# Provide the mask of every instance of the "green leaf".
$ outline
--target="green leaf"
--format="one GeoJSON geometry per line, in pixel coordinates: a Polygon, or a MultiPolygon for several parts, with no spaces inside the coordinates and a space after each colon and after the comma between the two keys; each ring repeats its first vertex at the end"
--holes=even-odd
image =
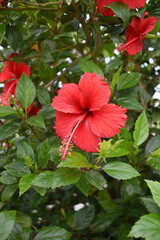
{"type": "Polygon", "coordinates": [[[120,140],[116,142],[115,143],[111,148],[110,151],[107,152],[106,157],[106,158],[110,158],[124,156],[128,154],[132,149],[132,147],[133,143],[128,141],[122,140],[120,140]]]}
{"type": "Polygon", "coordinates": [[[0,126],[0,141],[1,141],[7,138],[18,130],[19,126],[19,124],[15,122],[7,122],[9,123],[5,123],[1,128],[0,126]]]}
{"type": "Polygon", "coordinates": [[[142,197],[140,198],[143,202],[143,203],[147,209],[149,213],[160,213],[160,207],[157,205],[152,197],[142,197]]]}
{"type": "Polygon", "coordinates": [[[50,158],[50,153],[49,155],[50,147],[48,143],[48,139],[47,139],[41,143],[38,147],[38,160],[42,168],[46,167],[50,158]]]}
{"type": "Polygon", "coordinates": [[[21,195],[28,190],[31,186],[32,182],[35,178],[35,176],[36,175],[32,174],[28,173],[30,174],[23,175],[19,182],[20,195],[21,195]]]}
{"type": "Polygon", "coordinates": [[[146,180],[145,180],[147,184],[150,189],[151,192],[153,196],[153,198],[155,201],[159,206],[160,208],[160,183],[156,181],[146,180]]]}
{"type": "Polygon", "coordinates": [[[79,169],[69,168],[62,168],[58,169],[55,173],[53,181],[52,188],[53,188],[69,185],[75,183],[80,179],[81,173],[79,169]]]}
{"type": "Polygon", "coordinates": [[[1,195],[1,198],[2,202],[3,202],[7,200],[12,197],[16,190],[17,190],[18,184],[12,184],[7,186],[6,186],[1,195]]]}
{"type": "Polygon", "coordinates": [[[127,223],[123,223],[125,224],[122,224],[118,230],[118,240],[130,240],[133,238],[129,238],[127,237],[131,229],[131,226],[127,223]]]}
{"type": "Polygon", "coordinates": [[[52,186],[55,172],[51,171],[45,171],[39,174],[40,175],[35,176],[35,178],[32,183],[33,185],[46,188],[51,188],[52,186]]]}
{"type": "Polygon", "coordinates": [[[49,104],[49,105],[44,106],[38,113],[38,115],[42,116],[43,117],[48,119],[49,117],[49,119],[55,117],[55,111],[53,107],[49,104]]]}
{"type": "Polygon", "coordinates": [[[120,2],[112,2],[114,3],[109,3],[111,4],[107,5],[107,7],[112,9],[115,14],[122,19],[124,23],[127,23],[129,21],[130,13],[130,7],[129,9],[128,5],[125,4],[120,2]]]}
{"type": "Polygon", "coordinates": [[[20,177],[27,173],[30,173],[30,169],[25,165],[21,162],[13,162],[11,163],[4,166],[4,167],[7,171],[8,173],[14,176],[19,177],[20,177]]]}
{"type": "Polygon", "coordinates": [[[9,23],[6,27],[6,36],[11,45],[11,46],[14,51],[22,49],[21,48],[21,47],[23,40],[23,36],[19,30],[18,32],[18,28],[17,30],[16,26],[12,26],[14,25],[10,26],[9,23]]]}
{"type": "Polygon", "coordinates": [[[1,172],[0,182],[2,182],[4,184],[12,184],[17,182],[17,178],[11,175],[6,171],[2,171],[4,172],[1,172]]]}
{"type": "Polygon", "coordinates": [[[79,59],[78,60],[78,61],[80,65],[81,69],[84,73],[87,72],[91,73],[96,72],[96,74],[100,74],[102,78],[104,78],[104,74],[100,67],[91,60],[89,60],[85,58],[81,59],[83,58],[79,59]]]}
{"type": "Polygon", "coordinates": [[[8,106],[0,106],[0,118],[1,118],[5,116],[7,116],[11,114],[18,114],[16,110],[8,106]]]}
{"type": "Polygon", "coordinates": [[[108,175],[114,178],[126,180],[124,179],[128,179],[139,176],[140,175],[137,171],[137,170],[132,167],[131,165],[121,162],[115,161],[116,162],[112,162],[105,165],[103,169],[108,175]]]}
{"type": "Polygon", "coordinates": [[[33,148],[24,140],[20,140],[19,142],[18,140],[17,149],[17,155],[18,159],[24,162],[25,163],[26,163],[25,158],[26,158],[26,154],[30,157],[31,161],[34,161],[35,157],[33,148]]]}
{"type": "Polygon", "coordinates": [[[141,74],[136,72],[132,72],[130,73],[125,73],[121,75],[117,84],[117,90],[127,89],[128,88],[132,87],[137,84],[140,79],[141,75],[141,74]]]}
{"type": "Polygon", "coordinates": [[[148,156],[147,162],[153,169],[160,172],[160,156],[155,157],[157,156],[154,157],[153,155],[149,157],[148,156]]]}
{"type": "Polygon", "coordinates": [[[45,124],[44,119],[41,115],[35,115],[37,116],[33,116],[31,117],[26,119],[26,123],[27,123],[34,126],[42,128],[45,128],[45,124]]]}
{"type": "Polygon", "coordinates": [[[125,202],[132,198],[133,196],[138,195],[141,193],[140,182],[138,178],[131,178],[133,179],[125,180],[121,183],[121,198],[123,202],[125,202]]]}
{"type": "Polygon", "coordinates": [[[106,189],[104,190],[99,192],[98,195],[98,199],[99,197],[98,201],[99,203],[102,207],[107,213],[110,213],[115,216],[115,218],[119,216],[120,214],[121,216],[122,211],[119,205],[117,204],[113,201],[112,201],[110,196],[106,189]]]}
{"type": "Polygon", "coordinates": [[[81,178],[79,180],[76,184],[76,185],[82,193],[86,196],[88,196],[88,194],[91,189],[91,185],[87,180],[85,176],[85,174],[81,174],[81,178]]]}
{"type": "Polygon", "coordinates": [[[77,230],[77,231],[86,229],[90,224],[93,221],[95,213],[95,209],[94,205],[90,205],[88,206],[87,206],[81,209],[75,213],[72,222],[70,219],[69,224],[73,229],[77,230]]]}
{"type": "Polygon", "coordinates": [[[111,87],[114,88],[118,81],[120,76],[120,74],[122,71],[123,66],[120,66],[116,73],[114,75],[112,80],[111,87]]]}
{"type": "Polygon", "coordinates": [[[68,168],[61,168],[54,172],[50,171],[45,171],[36,176],[32,183],[32,184],[40,187],[53,188],[64,186],[72,184],[76,182],[80,179],[81,173],[78,169],[68,168]]]}
{"type": "Polygon", "coordinates": [[[145,150],[145,154],[147,155],[151,152],[155,151],[156,149],[160,147],[160,136],[154,136],[156,137],[152,137],[147,143],[145,150]]]}
{"type": "Polygon", "coordinates": [[[86,174],[86,178],[88,181],[89,182],[93,185],[100,190],[103,190],[103,185],[106,184],[106,181],[104,177],[98,172],[89,172],[86,174]]]}
{"type": "Polygon", "coordinates": [[[51,101],[49,93],[46,88],[45,89],[42,85],[40,88],[39,86],[38,93],[38,99],[42,106],[44,105],[44,106],[48,104],[50,104],[51,101]]]}
{"type": "Polygon", "coordinates": [[[120,106],[127,108],[125,109],[130,109],[143,110],[143,108],[141,104],[134,98],[128,97],[120,97],[122,98],[118,98],[118,100],[117,100],[119,105],[122,105],[120,106]]]}
{"type": "Polygon", "coordinates": [[[111,143],[113,140],[111,139],[107,141],[106,140],[102,140],[104,141],[100,143],[100,157],[105,158],[110,150],[111,146],[112,146],[111,143]]]}
{"type": "Polygon", "coordinates": [[[27,109],[31,104],[34,100],[35,99],[36,91],[35,87],[33,83],[28,77],[25,73],[23,73],[20,78],[17,85],[15,93],[16,93],[16,96],[17,100],[26,111],[27,109]]]}
{"type": "Polygon", "coordinates": [[[138,220],[132,228],[128,236],[137,238],[142,237],[146,239],[147,240],[159,240],[160,232],[160,214],[148,214],[150,215],[145,215],[140,218],[140,220],[138,220]]]}
{"type": "Polygon", "coordinates": [[[50,240],[54,240],[52,239],[59,240],[69,240],[72,234],[71,233],[67,231],[63,228],[56,226],[48,226],[50,227],[46,227],[39,232],[34,239],[35,240],[45,240],[43,239],[50,240]]]}
{"type": "Polygon", "coordinates": [[[13,228],[12,229],[12,230],[8,238],[8,240],[28,240],[29,239],[29,235],[28,238],[26,238],[22,228],[18,223],[15,223],[13,228]]]}
{"type": "Polygon", "coordinates": [[[90,229],[94,232],[98,232],[105,231],[108,226],[114,221],[116,216],[114,214],[110,213],[99,213],[95,218],[92,223],[91,222],[90,229]]]}
{"type": "Polygon", "coordinates": [[[65,161],[61,161],[61,163],[57,166],[59,167],[63,167],[78,168],[91,168],[93,167],[83,155],[77,152],[72,152],[71,155],[67,155],[65,159],[65,161]]]}
{"type": "Polygon", "coordinates": [[[135,129],[133,133],[134,143],[139,146],[140,145],[145,142],[146,139],[148,138],[149,132],[148,122],[147,117],[145,113],[145,112],[144,110],[138,118],[135,124],[135,129]]]}
{"type": "Polygon", "coordinates": [[[16,211],[12,210],[14,211],[5,211],[0,213],[0,239],[2,240],[6,240],[6,239],[9,235],[13,227],[15,220],[16,211]]]}

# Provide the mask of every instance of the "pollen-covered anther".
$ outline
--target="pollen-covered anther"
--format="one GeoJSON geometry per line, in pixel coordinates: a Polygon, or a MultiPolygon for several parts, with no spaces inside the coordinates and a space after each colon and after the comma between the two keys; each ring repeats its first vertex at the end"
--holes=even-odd
{"type": "Polygon", "coordinates": [[[71,155],[71,152],[74,146],[71,140],[70,135],[69,135],[67,136],[66,136],[64,140],[63,139],[62,144],[59,149],[60,153],[60,154],[58,155],[63,157],[59,160],[63,160],[63,161],[65,160],[65,156],[67,155],[71,155]]]}

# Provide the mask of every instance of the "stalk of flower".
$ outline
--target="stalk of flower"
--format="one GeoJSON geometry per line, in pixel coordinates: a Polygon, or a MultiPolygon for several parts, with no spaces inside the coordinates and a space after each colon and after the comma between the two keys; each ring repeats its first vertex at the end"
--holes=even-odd
{"type": "Polygon", "coordinates": [[[143,46],[142,40],[146,38],[147,38],[147,34],[151,31],[152,31],[155,26],[155,25],[158,20],[156,17],[149,17],[144,19],[145,16],[148,15],[148,12],[145,12],[141,18],[137,17],[134,17],[132,20],[131,25],[129,22],[128,27],[128,28],[125,35],[126,37],[126,44],[124,44],[120,46],[117,48],[119,51],[126,50],[127,54],[131,55],[135,55],[142,50],[143,46]]]}
{"type": "Polygon", "coordinates": [[[63,84],[62,88],[59,91],[57,97],[53,98],[52,107],[56,109],[55,116],[56,116],[55,129],[56,133],[62,140],[62,146],[60,149],[63,162],[67,154],[69,154],[71,147],[70,148],[71,141],[79,148],[89,153],[92,152],[98,152],[99,148],[99,144],[101,141],[101,137],[108,138],[113,136],[119,133],[121,128],[125,127],[126,115],[126,109],[121,107],[114,104],[108,103],[111,94],[110,89],[108,83],[104,82],[100,75],[96,75],[96,73],[90,73],[86,72],[81,78],[78,85],[73,83],[67,84],[63,84]]]}
{"type": "Polygon", "coordinates": [[[135,1],[131,0],[97,0],[97,13],[100,13],[104,16],[113,16],[114,14],[114,13],[111,9],[107,8],[104,9],[104,7],[108,6],[111,3],[116,2],[120,2],[125,4],[129,6],[130,9],[133,9],[143,7],[146,2],[146,0],[133,0],[135,1]]]}

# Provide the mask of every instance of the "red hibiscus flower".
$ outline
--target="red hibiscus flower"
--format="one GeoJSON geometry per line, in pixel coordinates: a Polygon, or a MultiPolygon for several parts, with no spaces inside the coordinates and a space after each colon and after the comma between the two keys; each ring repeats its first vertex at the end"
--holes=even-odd
{"type": "MultiPolygon", "coordinates": [[[[26,64],[22,62],[16,63],[18,62],[14,60],[14,61],[6,61],[4,66],[2,70],[1,69],[0,78],[0,82],[5,82],[3,92],[1,96],[1,104],[5,105],[7,98],[9,101],[9,94],[11,94],[15,95],[15,91],[17,83],[18,83],[19,79],[23,73],[24,71],[29,78],[30,74],[30,69],[27,64],[26,64]]],[[[18,55],[14,53],[12,53],[8,58],[9,60],[13,57],[17,57],[18,55]]]]}
{"type": "Polygon", "coordinates": [[[101,137],[108,138],[114,136],[120,132],[120,128],[124,127],[127,116],[125,115],[126,109],[121,107],[114,104],[108,104],[110,96],[110,92],[109,85],[101,79],[101,75],[96,75],[96,73],[85,73],[80,80],[78,85],[72,83],[68,84],[64,84],[59,91],[57,96],[53,98],[52,107],[56,109],[56,118],[55,127],[56,133],[63,141],[64,147],[60,149],[63,151],[61,155],[63,161],[65,159],[65,155],[68,154],[69,147],[71,140],[79,148],[88,152],[98,152],[99,144],[101,141],[101,137]]]}
{"type": "Polygon", "coordinates": [[[127,54],[134,55],[135,55],[142,50],[143,46],[142,40],[144,39],[148,32],[152,31],[155,25],[155,23],[159,20],[155,17],[149,17],[144,19],[144,18],[148,13],[149,12],[145,12],[141,18],[137,17],[134,17],[132,20],[131,25],[129,22],[128,27],[128,28],[125,35],[126,37],[126,41],[127,43],[118,48],[119,51],[123,50],[125,48],[127,52],[127,54]]]}
{"type": "Polygon", "coordinates": [[[103,9],[105,8],[103,7],[105,7],[111,3],[114,2],[120,2],[125,4],[129,6],[130,9],[135,9],[136,7],[138,8],[143,7],[146,2],[146,0],[97,0],[97,13],[101,12],[102,15],[107,16],[113,16],[114,14],[114,13],[111,9],[107,8],[103,9]],[[104,9],[104,11],[102,10],[104,9]]]}
{"type": "Polygon", "coordinates": [[[41,108],[36,106],[35,103],[32,103],[27,109],[27,116],[29,117],[37,115],[41,108]]]}

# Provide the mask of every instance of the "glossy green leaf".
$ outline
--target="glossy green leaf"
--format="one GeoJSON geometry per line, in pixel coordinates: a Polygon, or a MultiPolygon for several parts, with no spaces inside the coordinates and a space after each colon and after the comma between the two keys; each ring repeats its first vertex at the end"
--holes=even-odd
{"type": "Polygon", "coordinates": [[[103,188],[103,186],[106,182],[105,178],[98,172],[88,172],[86,175],[86,179],[87,179],[89,183],[93,185],[100,190],[104,189],[103,188]]]}
{"type": "Polygon", "coordinates": [[[65,161],[61,161],[61,163],[57,166],[59,167],[63,167],[78,168],[91,168],[93,167],[83,155],[77,152],[72,152],[71,155],[67,155],[65,159],[65,161]]]}
{"type": "Polygon", "coordinates": [[[129,21],[130,13],[130,8],[128,7],[129,6],[120,2],[112,2],[112,3],[107,6],[107,7],[112,9],[115,14],[123,20],[123,22],[127,23],[129,21]]]}
{"type": "Polygon", "coordinates": [[[125,109],[130,109],[143,110],[143,108],[141,104],[134,98],[128,97],[120,97],[122,98],[118,98],[118,104],[121,105],[121,106],[127,108],[125,109]]]}
{"type": "Polygon", "coordinates": [[[138,81],[140,80],[141,74],[136,72],[132,72],[130,73],[125,73],[121,75],[117,84],[117,90],[127,89],[128,88],[132,87],[137,84],[138,81]]]}
{"type": "Polygon", "coordinates": [[[90,225],[90,229],[94,232],[98,232],[105,231],[108,226],[110,226],[110,224],[114,221],[116,216],[114,214],[110,213],[99,213],[95,218],[90,225]]]}
{"type": "Polygon", "coordinates": [[[26,118],[26,123],[27,123],[34,126],[42,128],[45,128],[45,124],[43,116],[39,115],[35,115],[37,116],[33,116],[27,119],[26,118]]]}
{"type": "Polygon", "coordinates": [[[15,122],[8,122],[6,123],[2,126],[0,128],[0,141],[1,141],[7,138],[18,130],[19,126],[19,124],[15,122]]]}
{"type": "Polygon", "coordinates": [[[147,117],[145,113],[145,112],[144,110],[138,118],[135,124],[135,129],[133,133],[134,143],[139,146],[140,145],[145,142],[146,139],[148,138],[149,132],[148,122],[147,117]]]}
{"type": "Polygon", "coordinates": [[[36,176],[36,177],[32,183],[32,184],[40,187],[53,188],[69,185],[75,183],[80,179],[81,173],[78,169],[68,168],[61,168],[54,172],[50,171],[45,171],[36,176]]]}
{"type": "Polygon", "coordinates": [[[74,229],[80,231],[78,230],[82,230],[86,229],[93,220],[94,219],[95,211],[94,205],[91,205],[87,206],[81,209],[75,213],[72,221],[70,221],[69,225],[74,229]]]}
{"type": "Polygon", "coordinates": [[[53,188],[69,185],[75,183],[80,179],[81,173],[79,169],[69,168],[59,168],[55,173],[53,181],[52,188],[53,188]]]}
{"type": "Polygon", "coordinates": [[[85,174],[81,174],[81,178],[79,180],[76,184],[76,185],[81,192],[86,196],[88,196],[89,191],[91,190],[91,185],[87,180],[85,174]]]}
{"type": "Polygon", "coordinates": [[[13,162],[11,163],[4,166],[6,167],[4,167],[7,171],[8,173],[16,177],[20,177],[27,173],[30,173],[30,169],[24,164],[21,162],[13,162]]]}
{"type": "Polygon", "coordinates": [[[149,213],[160,213],[160,208],[156,203],[152,197],[141,197],[141,199],[143,203],[147,209],[149,213]]]}
{"type": "Polygon", "coordinates": [[[0,106],[0,118],[6,116],[10,115],[11,114],[18,114],[16,110],[8,106],[0,106]]]}
{"type": "Polygon", "coordinates": [[[18,140],[17,149],[17,155],[18,159],[24,162],[25,163],[26,163],[25,160],[26,154],[30,157],[31,161],[35,161],[34,160],[35,157],[33,148],[32,148],[30,144],[29,146],[29,143],[24,140],[20,140],[19,142],[18,140]]]}
{"type": "Polygon", "coordinates": [[[2,240],[6,240],[10,233],[13,227],[15,220],[16,211],[12,210],[14,211],[5,211],[0,213],[0,239],[2,240]]]}
{"type": "Polygon", "coordinates": [[[23,175],[19,182],[19,187],[20,193],[19,194],[21,195],[28,190],[31,186],[33,180],[35,179],[35,176],[36,175],[32,174],[28,173],[30,174],[23,175]]]}
{"type": "Polygon", "coordinates": [[[121,71],[122,73],[122,67],[124,66],[120,66],[116,73],[114,74],[111,85],[112,87],[113,88],[114,88],[118,81],[120,76],[121,71]]]}
{"type": "Polygon", "coordinates": [[[132,228],[129,234],[130,237],[140,238],[141,237],[145,238],[147,240],[159,240],[160,232],[160,214],[148,214],[150,215],[145,215],[140,218],[140,220],[138,220],[132,228]]]}
{"type": "Polygon", "coordinates": [[[16,97],[18,101],[24,109],[27,109],[31,104],[34,100],[35,99],[36,91],[35,87],[33,83],[28,77],[25,73],[23,73],[20,78],[17,85],[16,90],[16,97]]]}
{"type": "Polygon", "coordinates": [[[38,147],[38,160],[42,168],[46,167],[50,158],[50,153],[49,155],[50,147],[48,143],[48,139],[47,139],[41,143],[38,147]]]}
{"type": "Polygon", "coordinates": [[[103,169],[108,175],[114,178],[126,180],[124,179],[128,179],[139,176],[140,174],[136,171],[138,170],[134,169],[131,165],[121,162],[115,161],[110,163],[109,163],[104,166],[103,169]]]}
{"type": "Polygon", "coordinates": [[[59,240],[69,240],[72,234],[71,233],[67,231],[63,228],[56,226],[48,226],[50,227],[46,227],[40,231],[39,232],[34,239],[35,240],[45,240],[43,239],[50,240],[54,240],[52,239],[59,240]]]}
{"type": "Polygon", "coordinates": [[[12,197],[16,190],[17,190],[18,184],[11,184],[7,186],[6,186],[1,195],[1,199],[3,203],[5,201],[12,197]]]}
{"type": "Polygon", "coordinates": [[[22,49],[21,48],[23,40],[23,36],[19,30],[18,30],[16,26],[11,26],[8,24],[6,28],[6,36],[8,40],[9,41],[11,46],[14,50],[14,51],[22,49]]]}
{"type": "Polygon", "coordinates": [[[39,86],[38,93],[38,99],[42,106],[44,105],[44,106],[48,104],[50,104],[51,101],[49,93],[46,88],[45,89],[42,85],[40,88],[39,86]]]}
{"type": "Polygon", "coordinates": [[[160,183],[156,181],[149,180],[145,180],[147,184],[150,189],[151,192],[153,196],[153,198],[155,201],[159,206],[160,208],[160,183]]]}
{"type": "Polygon", "coordinates": [[[1,172],[0,182],[4,184],[12,184],[17,182],[17,178],[13,176],[6,171],[2,171],[4,172],[1,172]]]}
{"type": "Polygon", "coordinates": [[[91,73],[96,72],[96,74],[100,74],[102,77],[103,78],[104,78],[104,74],[100,67],[91,60],[89,60],[85,58],[81,59],[78,60],[78,61],[80,65],[81,69],[84,73],[87,72],[91,73]]]}

